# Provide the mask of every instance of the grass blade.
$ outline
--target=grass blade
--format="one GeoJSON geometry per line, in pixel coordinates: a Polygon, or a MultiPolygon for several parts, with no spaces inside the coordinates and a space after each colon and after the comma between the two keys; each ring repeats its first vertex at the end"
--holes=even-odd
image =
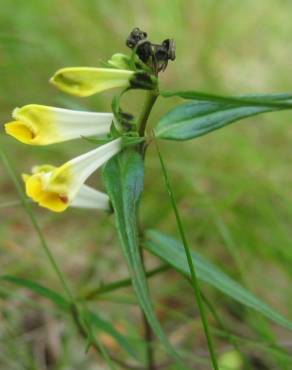
{"type": "MultiPolygon", "coordinates": [[[[235,281],[232,279],[216,266],[206,260],[200,255],[192,250],[191,255],[197,269],[196,271],[199,279],[209,284],[242,304],[259,312],[264,316],[278,324],[288,329],[292,330],[292,322],[284,317],[235,281]]],[[[178,271],[189,278],[190,274],[188,265],[184,251],[183,245],[179,241],[156,230],[148,230],[146,233],[146,241],[144,245],[147,250],[171,265],[178,271]]]]}

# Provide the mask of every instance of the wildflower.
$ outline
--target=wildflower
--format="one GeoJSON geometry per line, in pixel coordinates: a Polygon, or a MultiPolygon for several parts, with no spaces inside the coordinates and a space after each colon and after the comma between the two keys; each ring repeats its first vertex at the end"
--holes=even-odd
{"type": "Polygon", "coordinates": [[[46,145],[61,142],[86,136],[101,135],[109,132],[110,126],[113,120],[113,113],[101,113],[89,112],[65,109],[41,105],[31,104],[14,110],[12,114],[15,121],[10,122],[5,124],[5,129],[6,133],[26,144],[37,145],[46,145]]]}
{"type": "Polygon", "coordinates": [[[50,80],[51,83],[61,90],[73,95],[83,97],[89,96],[108,89],[120,87],[128,87],[130,84],[130,79],[134,76],[135,72],[130,70],[107,68],[74,67],[69,68],[65,68],[58,70],[50,80]]]}
{"type": "Polygon", "coordinates": [[[31,175],[24,174],[23,179],[25,183],[26,191],[27,195],[41,206],[56,212],[62,212],[70,206],[87,206],[92,200],[96,201],[100,208],[108,208],[106,196],[84,185],[84,183],[90,175],[108,160],[120,151],[122,146],[120,137],[108,143],[90,151],[67,162],[59,167],[55,167],[48,165],[41,166],[33,168],[31,175]]]}
{"type": "Polygon", "coordinates": [[[157,84],[157,80],[155,77],[143,72],[137,72],[125,69],[105,68],[81,67],[73,67],[69,68],[65,68],[58,70],[50,80],[51,83],[64,92],[77,96],[84,97],[109,89],[120,87],[129,88],[153,89],[157,84]]]}
{"type": "MultiPolygon", "coordinates": [[[[122,111],[119,106],[120,95],[113,99],[112,105],[114,113],[99,113],[78,111],[42,105],[32,104],[17,108],[12,113],[14,120],[5,124],[6,133],[26,144],[35,145],[46,145],[83,137],[105,134],[111,134],[127,136],[128,132],[136,130],[135,124],[131,116],[122,111]],[[112,129],[112,123],[116,124],[112,129]]],[[[71,160],[59,167],[48,165],[34,167],[31,174],[24,174],[23,179],[25,183],[26,194],[41,206],[56,212],[62,212],[70,206],[92,208],[109,209],[109,199],[107,195],[89,187],[84,184],[88,177],[103,164],[122,149],[122,136],[100,147],[71,160]]],[[[117,53],[108,62],[109,68],[77,67],[63,68],[57,71],[49,81],[61,90],[70,94],[82,97],[89,96],[107,89],[118,88],[133,88],[157,90],[157,78],[150,67],[145,64],[135,55],[129,56],[117,53]]]]}

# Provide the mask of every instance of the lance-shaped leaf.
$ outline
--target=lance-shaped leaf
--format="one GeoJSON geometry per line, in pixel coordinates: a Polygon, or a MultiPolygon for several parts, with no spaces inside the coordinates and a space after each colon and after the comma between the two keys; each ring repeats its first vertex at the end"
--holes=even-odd
{"type": "Polygon", "coordinates": [[[108,162],[105,167],[103,172],[105,184],[115,212],[116,223],[123,252],[126,259],[134,290],[137,296],[139,304],[146,316],[150,325],[157,336],[164,345],[169,354],[178,359],[174,351],[168,341],[155,314],[149,293],[147,282],[141,258],[137,222],[137,213],[140,199],[143,188],[144,176],[144,165],[142,156],[134,147],[129,147],[108,162]]]}
{"type": "MultiPolygon", "coordinates": [[[[206,282],[214,287],[242,304],[255,310],[276,323],[288,329],[292,330],[292,322],[284,317],[235,281],[213,264],[209,262],[196,252],[192,252],[192,256],[196,269],[198,278],[206,282]]],[[[146,233],[146,239],[144,246],[147,250],[172,266],[178,271],[189,278],[189,268],[183,246],[180,242],[155,230],[148,230],[146,233]]]]}
{"type": "Polygon", "coordinates": [[[225,97],[190,91],[183,91],[181,92],[161,92],[161,95],[165,97],[178,96],[185,99],[191,99],[192,101],[180,105],[172,109],[160,119],[155,130],[156,136],[160,138],[174,140],[186,140],[198,137],[237,121],[244,118],[257,115],[263,113],[286,109],[292,109],[292,103],[288,100],[292,100],[292,94],[276,94],[254,95],[249,95],[237,97],[225,97]]]}

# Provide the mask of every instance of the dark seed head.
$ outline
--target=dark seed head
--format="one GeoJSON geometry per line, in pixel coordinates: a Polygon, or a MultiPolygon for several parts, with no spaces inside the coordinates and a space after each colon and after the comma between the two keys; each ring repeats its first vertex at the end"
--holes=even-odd
{"type": "Polygon", "coordinates": [[[126,45],[130,48],[132,49],[135,48],[138,43],[143,40],[146,40],[147,36],[147,33],[143,31],[136,27],[137,28],[134,28],[128,37],[126,41],[126,45]]]}
{"type": "Polygon", "coordinates": [[[168,39],[164,40],[161,44],[154,44],[147,40],[147,33],[143,31],[138,28],[134,28],[128,37],[126,41],[126,45],[134,51],[140,59],[142,61],[149,66],[152,67],[156,76],[160,71],[164,71],[166,69],[169,60],[175,60],[175,43],[173,39],[168,39]]]}

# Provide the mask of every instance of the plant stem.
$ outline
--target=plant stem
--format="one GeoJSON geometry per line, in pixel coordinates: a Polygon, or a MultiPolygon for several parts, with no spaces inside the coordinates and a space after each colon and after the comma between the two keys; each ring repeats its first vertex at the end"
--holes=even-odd
{"type": "MultiPolygon", "coordinates": [[[[144,327],[144,336],[146,344],[146,351],[147,365],[146,365],[148,370],[156,370],[154,355],[154,353],[152,345],[154,337],[153,336],[153,332],[151,327],[144,312],[145,311],[142,311],[142,315],[144,327]]],[[[143,248],[141,244],[140,245],[140,253],[143,267],[145,275],[146,275],[145,267],[144,254],[143,248]]]]}
{"type": "Polygon", "coordinates": [[[39,238],[42,248],[58,278],[70,302],[74,303],[74,298],[66,282],[65,278],[56,261],[45,239],[32,210],[28,201],[23,193],[22,187],[20,185],[14,170],[7,156],[4,151],[0,147],[0,155],[4,164],[4,165],[12,180],[19,195],[22,204],[29,217],[34,228],[39,238]]]}
{"type": "Polygon", "coordinates": [[[147,121],[148,119],[154,104],[156,101],[159,95],[158,91],[152,90],[148,91],[147,90],[147,94],[141,114],[139,118],[139,136],[143,137],[145,132],[147,121]]]}
{"type": "MultiPolygon", "coordinates": [[[[105,293],[111,292],[119,289],[122,288],[131,286],[132,282],[131,278],[127,278],[104,285],[102,285],[87,292],[80,297],[81,298],[85,300],[90,300],[95,298],[95,297],[105,293]]],[[[170,267],[167,265],[163,265],[161,266],[156,268],[148,271],[147,273],[146,271],[146,277],[151,277],[156,275],[169,269],[170,267]]]]}
{"type": "Polygon", "coordinates": [[[166,167],[163,160],[159,149],[158,144],[153,133],[155,143],[162,169],[166,185],[169,195],[179,231],[183,244],[188,263],[190,269],[191,279],[192,285],[199,310],[203,327],[207,341],[211,360],[214,370],[219,370],[215,353],[212,338],[210,332],[208,323],[204,307],[199,285],[195,269],[190,250],[181,219],[177,206],[174,194],[171,186],[166,167]]]}
{"type": "Polygon", "coordinates": [[[236,351],[242,355],[242,359],[244,363],[244,369],[248,370],[252,370],[248,359],[244,352],[241,349],[241,348],[236,341],[233,336],[227,328],[223,321],[217,313],[215,309],[211,303],[208,299],[204,294],[202,294],[202,298],[209,309],[215,320],[218,324],[219,326],[225,334],[227,339],[228,339],[233,346],[236,351]]]}
{"type": "MultiPolygon", "coordinates": [[[[152,109],[159,95],[158,90],[148,90],[147,93],[143,108],[140,115],[138,122],[138,128],[139,136],[144,137],[147,123],[149,117],[152,109]]],[[[146,343],[147,349],[146,348],[147,368],[149,370],[155,370],[156,368],[152,343],[153,343],[153,334],[152,329],[143,310],[142,311],[142,315],[144,327],[144,338],[146,343]]],[[[143,249],[141,241],[140,243],[140,254],[143,268],[146,276],[146,274],[143,249]]],[[[139,213],[137,216],[137,221],[139,229],[139,234],[140,240],[142,240],[143,234],[143,230],[139,224],[139,213]]]]}
{"type": "Polygon", "coordinates": [[[147,362],[148,360],[147,366],[148,370],[156,370],[156,368],[154,356],[154,352],[152,348],[153,339],[153,332],[150,325],[149,324],[146,316],[143,312],[144,329],[145,331],[144,335],[147,347],[147,362]]]}

